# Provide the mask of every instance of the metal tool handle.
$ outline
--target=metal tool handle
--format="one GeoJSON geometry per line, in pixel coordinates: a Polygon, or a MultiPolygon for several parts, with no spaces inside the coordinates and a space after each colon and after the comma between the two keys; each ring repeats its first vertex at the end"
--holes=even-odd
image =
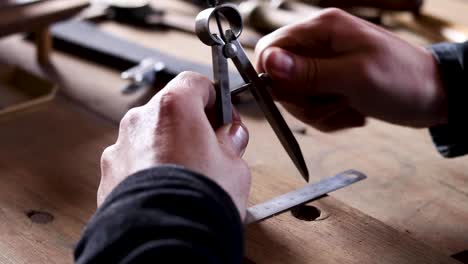
{"type": "Polygon", "coordinates": [[[222,46],[216,45],[212,47],[213,72],[215,91],[216,89],[216,108],[218,115],[217,120],[220,126],[232,123],[233,110],[232,106],[231,97],[231,93],[230,89],[229,80],[228,63],[226,59],[223,54],[223,50],[222,46]]]}
{"type": "MultiPolygon", "coordinates": [[[[204,10],[197,16],[195,29],[197,34],[201,41],[207,45],[212,47],[213,71],[214,84],[217,96],[216,105],[219,125],[223,125],[232,123],[232,112],[231,93],[229,83],[229,76],[227,59],[224,53],[225,38],[220,19],[220,13],[228,20],[233,28],[235,35],[240,36],[242,29],[242,19],[239,13],[229,5],[224,5],[222,6],[217,6],[204,10]],[[216,34],[210,31],[210,21],[216,19],[218,26],[218,30],[221,31],[216,34]],[[240,21],[240,23],[231,23],[231,21],[240,21]]],[[[212,5],[217,4],[213,2],[212,5]]]]}

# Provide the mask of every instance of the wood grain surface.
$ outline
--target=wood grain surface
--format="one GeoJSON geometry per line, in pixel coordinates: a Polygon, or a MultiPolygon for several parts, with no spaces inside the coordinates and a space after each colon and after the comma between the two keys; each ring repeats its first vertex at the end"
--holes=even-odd
{"type": "MultiPolygon", "coordinates": [[[[288,213],[247,229],[248,244],[247,256],[254,263],[445,263],[446,259],[440,256],[463,255],[468,249],[468,165],[466,157],[447,161],[437,154],[426,131],[394,126],[371,119],[366,127],[332,134],[324,134],[304,125],[285,114],[291,126],[307,132],[297,135],[310,169],[312,181],[352,168],[365,172],[369,177],[366,181],[342,190],[323,200],[314,203],[323,213],[324,220],[309,222],[299,221],[288,213]]],[[[61,92],[69,98],[59,100],[37,111],[22,113],[0,121],[0,165],[2,172],[0,179],[0,234],[8,234],[0,239],[0,262],[11,263],[62,263],[71,261],[70,250],[88,216],[93,212],[100,150],[115,139],[115,127],[106,120],[118,121],[129,108],[146,100],[153,91],[144,90],[129,96],[120,95],[120,88],[126,83],[119,79],[118,72],[78,58],[58,53],[53,54],[51,67],[40,67],[34,62],[32,45],[15,36],[0,41],[0,61],[18,65],[34,73],[52,78],[61,85],[61,92]],[[43,211],[53,214],[55,219],[47,225],[34,224],[24,215],[32,210],[43,211]],[[76,101],[84,105],[90,112],[73,105],[76,101]]],[[[257,203],[301,186],[303,182],[285,153],[253,104],[247,103],[238,106],[251,132],[251,143],[245,156],[253,172],[253,181],[251,203],[257,203]]],[[[102,25],[103,29],[129,38],[140,39],[142,44],[163,49],[170,53],[195,61],[209,63],[209,50],[191,35],[169,31],[151,32],[116,26],[110,23],[102,25]]],[[[441,8],[452,8],[453,18],[468,10],[461,0],[428,0],[425,10],[439,11],[441,16],[447,16],[441,8]]],[[[413,34],[407,30],[395,29],[397,33],[414,43],[425,44],[433,42],[430,38],[413,34]]]]}
{"type": "MultiPolygon", "coordinates": [[[[95,197],[99,176],[99,157],[103,149],[116,139],[117,126],[62,98],[58,98],[52,102],[26,112],[22,112],[0,119],[0,166],[1,170],[0,185],[0,262],[5,263],[71,263],[71,251],[79,236],[82,227],[95,209],[95,197]]],[[[436,250],[362,213],[331,197],[312,203],[322,211],[322,221],[304,222],[287,214],[250,227],[246,231],[248,239],[247,256],[249,260],[258,263],[370,263],[378,259],[378,263],[456,263],[453,260],[436,250]]],[[[275,168],[261,162],[254,156],[248,155],[248,159],[252,167],[256,184],[252,192],[253,200],[262,200],[300,185],[288,171],[275,168]]],[[[275,159],[262,155],[272,149],[262,147],[260,140],[255,140],[250,149],[257,149],[262,158],[275,159]]],[[[269,127],[264,121],[246,118],[247,125],[260,129],[269,127]]]]}
{"type": "Polygon", "coordinates": [[[84,224],[95,209],[96,191],[99,174],[99,162],[102,148],[114,140],[116,130],[109,123],[66,101],[55,101],[37,108],[0,118],[0,176],[0,263],[71,263],[73,248],[84,224]],[[43,224],[34,222],[27,216],[38,212],[50,214],[55,218],[51,222],[43,224]]]}

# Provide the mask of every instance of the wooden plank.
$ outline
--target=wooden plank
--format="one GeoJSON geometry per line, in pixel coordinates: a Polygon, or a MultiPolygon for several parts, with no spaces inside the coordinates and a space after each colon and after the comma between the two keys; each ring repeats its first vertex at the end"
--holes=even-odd
{"type": "Polygon", "coordinates": [[[311,130],[307,136],[301,136],[300,142],[305,146],[315,145],[315,149],[308,151],[310,164],[319,178],[336,171],[351,168],[358,169],[369,174],[369,179],[361,184],[354,187],[354,190],[348,189],[336,193],[336,197],[397,229],[408,233],[412,236],[438,248],[450,255],[466,250],[468,240],[466,236],[468,215],[467,200],[467,156],[454,160],[446,160],[440,157],[433,146],[427,131],[399,127],[372,120],[365,129],[353,130],[326,136],[311,130]]]}
{"type": "Polygon", "coordinates": [[[104,146],[112,142],[115,137],[115,130],[109,123],[63,101],[55,101],[35,109],[0,118],[0,166],[1,170],[0,187],[0,258],[12,263],[71,263],[71,251],[80,233],[81,228],[95,209],[96,190],[99,177],[99,156],[104,146]],[[53,215],[54,220],[46,224],[34,223],[27,217],[27,213],[32,211],[43,211],[53,215]]]}
{"type": "MultiPolygon", "coordinates": [[[[75,106],[69,101],[60,98],[39,108],[0,119],[0,166],[2,173],[0,180],[0,232],[4,234],[0,240],[0,258],[13,263],[70,263],[72,248],[79,236],[80,230],[95,208],[95,198],[99,172],[99,157],[104,147],[115,140],[117,127],[89,112],[75,106]],[[53,221],[43,224],[32,222],[27,213],[33,211],[38,211],[53,214],[53,221]]],[[[247,229],[248,244],[247,257],[255,263],[310,263],[316,261],[320,263],[367,263],[377,261],[381,263],[456,263],[454,261],[435,250],[332,198],[332,197],[313,203],[327,215],[322,221],[302,222],[286,214],[247,229]]],[[[297,184],[296,179],[273,167],[257,164],[253,169],[255,184],[253,191],[253,200],[264,200],[278,192],[286,191],[297,184]]],[[[252,119],[255,124],[266,127],[266,122],[252,119]]],[[[249,150],[261,147],[254,143],[249,150]]]]}
{"type": "Polygon", "coordinates": [[[296,219],[289,214],[282,215],[252,227],[247,228],[247,257],[254,262],[259,263],[373,263],[459,263],[451,259],[444,257],[438,252],[433,251],[420,242],[360,212],[331,197],[327,197],[321,200],[310,204],[322,210],[322,214],[326,214],[325,219],[317,221],[307,222],[296,219]]]}
{"type": "MultiPolygon", "coordinates": [[[[358,196],[360,191],[375,187],[366,183],[379,175],[369,174],[371,178],[332,194],[341,198],[342,201],[329,197],[310,204],[320,210],[322,214],[318,221],[309,222],[298,220],[289,213],[280,216],[267,221],[256,226],[247,228],[248,245],[247,250],[247,257],[257,263],[382,263],[388,262],[401,263],[437,263],[447,260],[442,260],[428,252],[427,248],[402,229],[398,231],[348,206],[349,202],[353,203],[352,193],[358,196]]],[[[251,204],[262,202],[267,199],[298,188],[304,184],[299,174],[294,167],[266,122],[258,117],[260,115],[256,107],[242,107],[241,111],[245,123],[250,130],[251,142],[245,155],[253,174],[253,186],[251,194],[251,204]]],[[[362,164],[356,162],[359,157],[344,156],[342,161],[339,156],[337,162],[340,166],[334,166],[335,162],[325,170],[313,162],[315,157],[313,148],[322,152],[326,147],[320,146],[321,137],[311,137],[307,134],[299,139],[304,151],[311,172],[312,182],[350,168],[355,168],[368,172],[362,164]],[[304,138],[311,139],[307,143],[304,138]],[[344,160],[346,164],[339,164],[344,160]]],[[[382,203],[374,203],[370,199],[366,202],[376,206],[382,206],[382,203]]],[[[301,125],[288,119],[290,124],[296,126],[301,125]]],[[[369,192],[377,192],[380,190],[369,190],[369,192]]],[[[373,165],[365,163],[369,168],[373,165]]],[[[433,244],[439,246],[438,242],[433,244]]]]}
{"type": "MultiPolygon", "coordinates": [[[[446,160],[440,157],[431,142],[427,131],[400,127],[373,120],[365,128],[350,130],[332,134],[324,134],[303,125],[284,112],[288,122],[293,127],[303,127],[308,131],[304,134],[295,133],[302,148],[310,171],[311,181],[315,181],[348,169],[356,169],[366,173],[370,177],[362,182],[334,193],[334,197],[395,228],[442,251],[449,256],[466,250],[468,226],[466,224],[468,220],[468,194],[467,157],[451,160],[446,160]]],[[[279,184],[277,176],[273,184],[264,177],[254,178],[252,197],[254,203],[264,201],[255,199],[256,193],[271,190],[268,196],[272,197],[299,187],[302,183],[298,173],[270,129],[251,120],[258,116],[257,112],[242,105],[240,109],[251,135],[251,143],[245,155],[253,171],[269,170],[259,174],[282,174],[283,178],[279,184]]]]}
{"type": "Polygon", "coordinates": [[[8,115],[14,112],[23,110],[53,99],[57,90],[57,88],[54,83],[48,81],[37,77],[10,65],[6,65],[0,64],[0,89],[1,93],[0,102],[0,116],[4,115],[8,115]]]}
{"type": "Polygon", "coordinates": [[[43,28],[54,22],[68,18],[76,14],[89,4],[87,0],[49,0],[41,3],[3,9],[0,10],[0,37],[14,33],[31,31],[43,28]]]}

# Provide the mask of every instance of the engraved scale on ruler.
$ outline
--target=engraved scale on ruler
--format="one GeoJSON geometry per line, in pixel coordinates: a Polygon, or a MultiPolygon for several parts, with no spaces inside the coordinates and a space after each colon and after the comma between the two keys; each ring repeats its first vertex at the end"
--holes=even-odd
{"type": "Polygon", "coordinates": [[[254,206],[248,208],[245,223],[246,225],[259,222],[265,220],[292,209],[297,206],[303,205],[316,199],[324,195],[368,178],[364,174],[355,170],[349,170],[320,181],[316,183],[307,185],[300,189],[290,192],[254,206]]]}

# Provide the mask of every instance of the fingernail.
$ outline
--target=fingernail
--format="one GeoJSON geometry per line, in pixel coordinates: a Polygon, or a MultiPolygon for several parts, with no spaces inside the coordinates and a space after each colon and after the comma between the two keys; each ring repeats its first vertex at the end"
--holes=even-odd
{"type": "Polygon", "coordinates": [[[266,67],[267,71],[273,75],[273,77],[285,79],[289,79],[293,73],[294,67],[294,60],[287,52],[277,49],[275,49],[269,53],[266,63],[266,67]]]}
{"type": "Polygon", "coordinates": [[[249,137],[247,129],[241,124],[233,124],[231,127],[230,132],[233,144],[239,156],[243,155],[247,146],[249,137]]]}

